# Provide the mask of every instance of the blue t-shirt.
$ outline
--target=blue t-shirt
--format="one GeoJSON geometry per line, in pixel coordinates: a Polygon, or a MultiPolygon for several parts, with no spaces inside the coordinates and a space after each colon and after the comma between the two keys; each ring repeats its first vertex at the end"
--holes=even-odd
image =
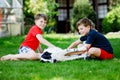
{"type": "Polygon", "coordinates": [[[112,54],[113,54],[113,49],[110,43],[107,38],[103,37],[105,36],[100,33],[96,31],[91,29],[88,34],[87,36],[81,36],[80,40],[82,41],[86,41],[86,44],[91,44],[91,47],[95,47],[103,49],[112,54]]]}

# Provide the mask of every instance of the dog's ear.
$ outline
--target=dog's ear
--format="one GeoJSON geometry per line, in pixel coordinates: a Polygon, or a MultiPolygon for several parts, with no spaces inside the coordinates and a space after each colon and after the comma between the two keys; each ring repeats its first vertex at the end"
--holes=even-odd
{"type": "Polygon", "coordinates": [[[41,57],[45,59],[51,59],[51,54],[53,53],[46,52],[45,51],[41,57]]]}

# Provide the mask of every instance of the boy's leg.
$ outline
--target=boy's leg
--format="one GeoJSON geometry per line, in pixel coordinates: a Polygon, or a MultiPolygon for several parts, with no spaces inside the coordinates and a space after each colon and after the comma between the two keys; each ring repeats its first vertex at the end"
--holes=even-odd
{"type": "Polygon", "coordinates": [[[15,57],[16,58],[20,60],[24,60],[22,59],[26,60],[24,59],[33,60],[39,59],[38,53],[37,55],[36,52],[30,48],[26,46],[22,46],[19,50],[19,53],[18,51],[19,54],[16,54],[15,57]]]}
{"type": "Polygon", "coordinates": [[[65,56],[67,56],[79,54],[84,54],[86,51],[87,50],[86,47],[83,46],[83,47],[76,48],[68,49],[65,50],[66,52],[65,56]]]}
{"type": "Polygon", "coordinates": [[[94,58],[94,57],[98,57],[98,58],[103,60],[106,59],[112,59],[113,57],[113,55],[102,49],[93,47],[89,49],[88,54],[89,55],[94,58]]]}
{"type": "Polygon", "coordinates": [[[101,53],[101,52],[100,48],[91,47],[88,51],[88,55],[92,57],[99,57],[101,53]]]}
{"type": "Polygon", "coordinates": [[[29,53],[17,54],[9,54],[4,56],[0,58],[0,60],[35,60],[40,59],[40,53],[36,54],[38,53],[32,52],[27,52],[29,53]]]}
{"type": "Polygon", "coordinates": [[[19,59],[20,60],[27,60],[25,59],[30,60],[35,60],[39,59],[39,52],[38,54],[33,51],[30,51],[26,53],[21,54],[23,53],[19,54],[17,54],[12,57],[19,59]]]}
{"type": "Polygon", "coordinates": [[[17,60],[19,59],[12,57],[17,54],[7,54],[9,55],[2,56],[0,59],[1,60],[17,60]]]}

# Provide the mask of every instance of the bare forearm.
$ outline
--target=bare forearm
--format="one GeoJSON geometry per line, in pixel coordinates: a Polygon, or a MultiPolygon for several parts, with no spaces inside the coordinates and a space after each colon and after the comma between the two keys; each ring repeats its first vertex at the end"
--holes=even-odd
{"type": "Polygon", "coordinates": [[[38,53],[42,53],[42,49],[40,45],[38,48],[38,53]]]}
{"type": "Polygon", "coordinates": [[[79,44],[77,43],[73,43],[68,47],[69,49],[73,48],[79,44]]]}
{"type": "Polygon", "coordinates": [[[38,34],[37,36],[36,34],[37,39],[43,44],[49,47],[56,47],[41,36],[43,35],[38,34]]]}
{"type": "Polygon", "coordinates": [[[75,44],[71,44],[68,48],[69,49],[73,48],[78,45],[75,44]]]}
{"type": "Polygon", "coordinates": [[[69,49],[73,48],[78,45],[80,44],[80,40],[79,39],[77,40],[71,44],[68,48],[69,49]]]}
{"type": "Polygon", "coordinates": [[[41,43],[49,47],[55,47],[55,46],[46,40],[44,38],[43,40],[42,38],[41,43]]]}

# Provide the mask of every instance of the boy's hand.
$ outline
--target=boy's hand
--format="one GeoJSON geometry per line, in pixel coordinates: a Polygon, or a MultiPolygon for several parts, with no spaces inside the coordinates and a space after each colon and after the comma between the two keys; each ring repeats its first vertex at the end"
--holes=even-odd
{"type": "Polygon", "coordinates": [[[81,47],[79,48],[75,48],[69,49],[65,49],[66,53],[65,56],[76,55],[77,54],[81,54],[85,52],[86,52],[87,48],[85,47],[81,47]]]}

